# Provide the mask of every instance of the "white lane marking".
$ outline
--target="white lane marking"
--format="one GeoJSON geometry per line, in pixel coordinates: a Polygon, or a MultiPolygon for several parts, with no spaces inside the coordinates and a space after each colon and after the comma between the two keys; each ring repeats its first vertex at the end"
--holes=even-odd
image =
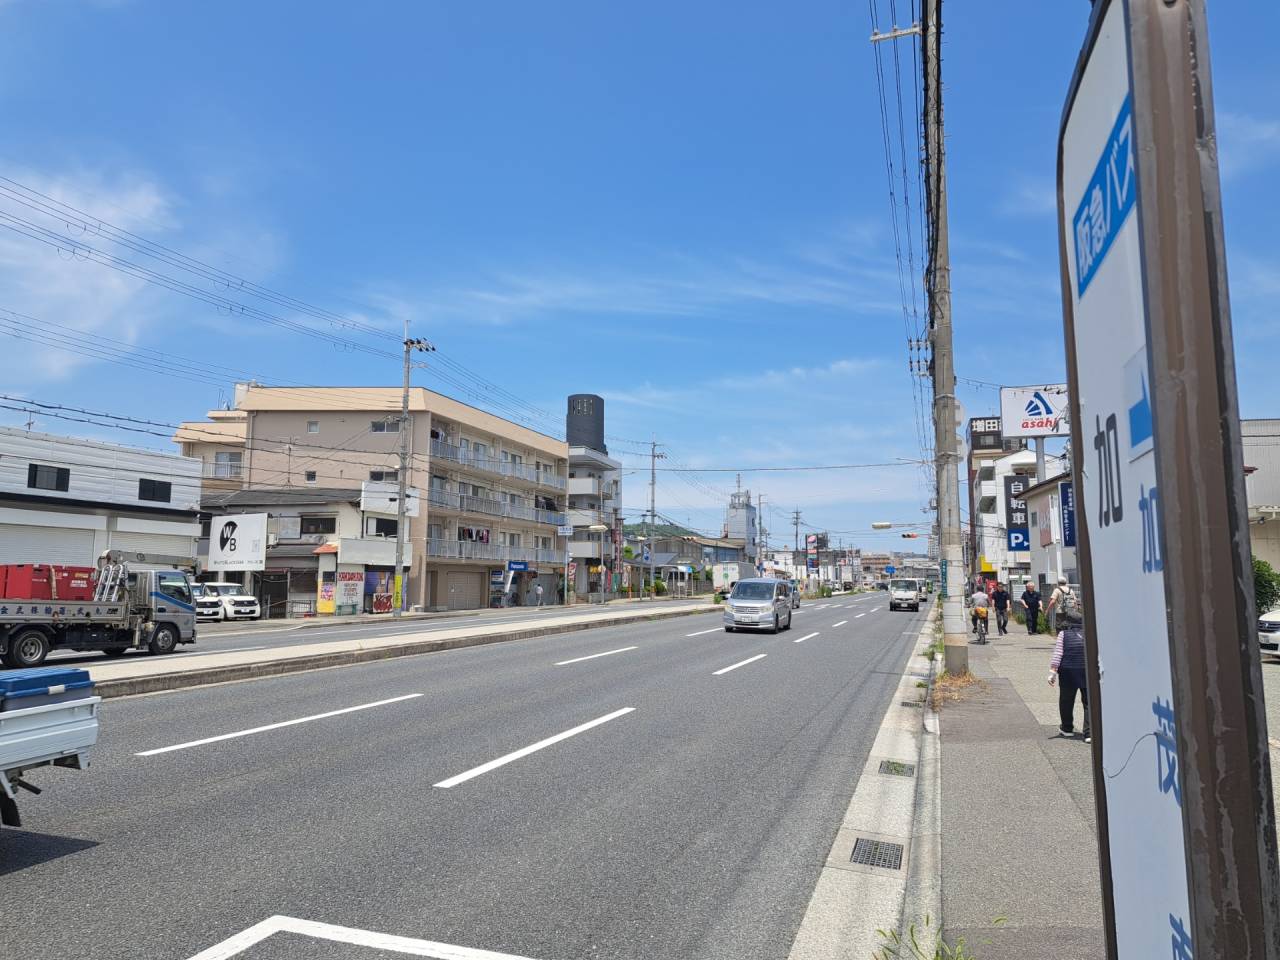
{"type": "Polygon", "coordinates": [[[833,604],[832,607],[833,609],[843,607],[843,604],[833,604]]]}
{"type": "Polygon", "coordinates": [[[813,609],[819,610],[824,609],[831,605],[828,604],[822,604],[817,606],[813,609]]]}
{"type": "Polygon", "coordinates": [[[628,646],[630,647],[621,648],[601,653],[581,657],[555,663],[556,666],[572,664],[607,656],[614,654],[638,649],[638,646],[628,646]]]}
{"type": "Polygon", "coordinates": [[[686,637],[694,637],[710,633],[716,632],[722,629],[719,625],[718,627],[687,634],[686,637]]]}
{"type": "Polygon", "coordinates": [[[635,707],[627,707],[613,712],[488,762],[435,784],[435,787],[447,789],[479,776],[552,745],[634,711],[635,707]]]}
{"type": "Polygon", "coordinates": [[[718,676],[743,666],[764,658],[768,654],[760,654],[747,659],[716,671],[712,675],[718,676]]]}
{"type": "Polygon", "coordinates": [[[188,960],[228,960],[277,933],[290,933],[317,939],[354,945],[378,950],[441,960],[532,960],[530,958],[478,949],[469,948],[277,915],[266,919],[224,941],[193,956],[188,960]]]}
{"type": "Polygon", "coordinates": [[[858,613],[860,614],[856,614],[854,618],[860,618],[866,615],[865,613],[858,613]]]}
{"type": "Polygon", "coordinates": [[[846,620],[842,620],[832,625],[833,628],[837,627],[842,626],[849,622],[846,620]]]}
{"type": "Polygon", "coordinates": [[[340,709],[323,713],[234,732],[169,746],[135,753],[135,756],[143,757],[166,753],[255,734],[267,731],[327,718],[421,697],[423,693],[413,693],[370,703],[340,709]]]}
{"type": "Polygon", "coordinates": [[[870,611],[868,612],[877,612],[882,608],[878,606],[871,609],[873,610],[870,611]]]}
{"type": "Polygon", "coordinates": [[[792,642],[799,643],[817,636],[819,635],[819,632],[813,632],[797,639],[792,642]]]}

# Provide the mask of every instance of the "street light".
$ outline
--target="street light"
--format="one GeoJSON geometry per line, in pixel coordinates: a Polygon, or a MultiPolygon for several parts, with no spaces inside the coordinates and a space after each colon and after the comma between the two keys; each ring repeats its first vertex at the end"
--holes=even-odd
{"type": "Polygon", "coordinates": [[[601,579],[600,602],[605,603],[605,592],[604,588],[605,578],[605,543],[603,534],[610,529],[608,525],[601,523],[589,525],[588,529],[592,532],[596,532],[601,534],[601,549],[600,553],[601,563],[601,579]]]}

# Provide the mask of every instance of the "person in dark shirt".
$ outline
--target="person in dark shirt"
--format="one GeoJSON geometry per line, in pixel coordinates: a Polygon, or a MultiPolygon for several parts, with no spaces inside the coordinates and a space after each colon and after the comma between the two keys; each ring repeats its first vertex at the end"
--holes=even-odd
{"type": "Polygon", "coordinates": [[[991,597],[996,615],[996,623],[999,635],[1007,635],[1008,611],[1011,597],[1002,583],[997,583],[991,597]]]}
{"type": "Polygon", "coordinates": [[[1041,597],[1033,581],[1028,581],[1020,599],[1026,611],[1026,623],[1028,634],[1033,635],[1038,632],[1038,620],[1041,601],[1041,597]]]}
{"type": "Polygon", "coordinates": [[[1091,742],[1086,666],[1086,656],[1083,626],[1080,620],[1065,614],[1059,618],[1063,621],[1063,629],[1058,634],[1050,666],[1049,685],[1059,685],[1060,732],[1067,737],[1074,733],[1074,705],[1078,691],[1084,708],[1083,735],[1086,743],[1091,742]]]}

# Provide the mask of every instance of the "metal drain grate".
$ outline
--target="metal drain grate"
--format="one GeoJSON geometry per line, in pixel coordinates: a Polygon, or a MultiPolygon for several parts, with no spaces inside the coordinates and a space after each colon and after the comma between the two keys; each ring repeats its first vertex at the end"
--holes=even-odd
{"type": "Polygon", "coordinates": [[[879,766],[879,773],[907,777],[914,777],[915,765],[894,760],[882,760],[879,766]]]}
{"type": "Polygon", "coordinates": [[[905,700],[900,702],[904,707],[918,708],[922,708],[924,704],[923,701],[907,701],[905,700]]]}
{"type": "Polygon", "coordinates": [[[851,857],[851,863],[893,870],[901,869],[904,847],[900,844],[864,838],[857,838],[851,857]]]}

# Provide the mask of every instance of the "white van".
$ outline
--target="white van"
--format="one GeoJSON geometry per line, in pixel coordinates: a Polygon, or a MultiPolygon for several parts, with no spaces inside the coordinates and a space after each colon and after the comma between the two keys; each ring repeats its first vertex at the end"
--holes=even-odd
{"type": "Polygon", "coordinates": [[[920,607],[922,586],[916,579],[895,578],[889,582],[889,610],[908,609],[918,611],[920,607]]]}

